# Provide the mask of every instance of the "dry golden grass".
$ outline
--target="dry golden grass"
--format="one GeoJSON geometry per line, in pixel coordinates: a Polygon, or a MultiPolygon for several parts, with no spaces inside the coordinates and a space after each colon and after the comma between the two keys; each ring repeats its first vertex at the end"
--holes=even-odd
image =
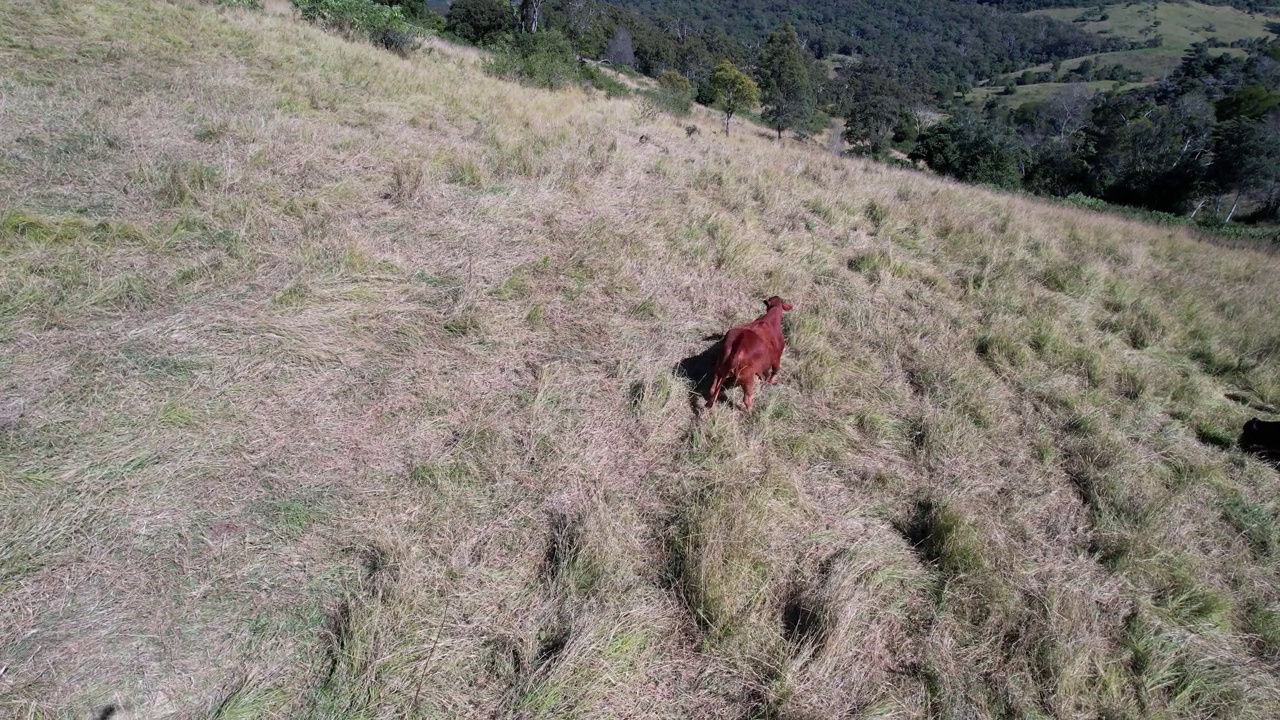
{"type": "Polygon", "coordinates": [[[80,716],[113,704],[123,717],[1274,717],[1280,709],[1276,470],[1230,447],[1241,423],[1259,412],[1224,395],[1280,404],[1277,259],[1268,253],[1211,245],[1173,231],[966,187],[765,138],[749,125],[717,137],[717,117],[697,115],[702,135],[596,92],[530,90],[484,76],[476,52],[434,42],[407,60],[300,25],[279,1],[256,13],[179,0],[13,1],[0,6],[0,345],[0,714],[18,717],[80,716]],[[794,302],[781,378],[749,416],[726,406],[696,417],[677,363],[706,349],[702,337],[754,316],[773,293],[794,302]]]}

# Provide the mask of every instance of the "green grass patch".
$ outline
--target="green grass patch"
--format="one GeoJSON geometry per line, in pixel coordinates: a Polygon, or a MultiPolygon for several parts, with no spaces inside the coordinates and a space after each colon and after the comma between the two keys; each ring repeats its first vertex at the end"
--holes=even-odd
{"type": "Polygon", "coordinates": [[[1274,513],[1265,506],[1251,500],[1238,491],[1228,491],[1219,498],[1219,510],[1224,521],[1248,543],[1254,553],[1259,557],[1265,559],[1272,557],[1277,546],[1278,538],[1277,518],[1274,513]]]}

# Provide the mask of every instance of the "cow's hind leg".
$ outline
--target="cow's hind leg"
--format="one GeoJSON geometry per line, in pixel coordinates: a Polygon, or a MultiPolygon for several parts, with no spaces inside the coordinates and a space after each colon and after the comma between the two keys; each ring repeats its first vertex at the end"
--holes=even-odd
{"type": "Polygon", "coordinates": [[[754,393],[756,378],[753,374],[749,377],[742,379],[741,383],[743,387],[744,395],[744,407],[748,412],[752,409],[754,401],[754,393]]]}
{"type": "Polygon", "coordinates": [[[709,409],[713,407],[719,397],[722,390],[723,377],[717,372],[714,377],[708,396],[706,407],[709,409]]]}

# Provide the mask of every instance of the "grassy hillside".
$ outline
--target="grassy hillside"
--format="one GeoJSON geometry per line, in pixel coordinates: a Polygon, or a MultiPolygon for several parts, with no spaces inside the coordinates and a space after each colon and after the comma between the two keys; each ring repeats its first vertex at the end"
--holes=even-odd
{"type": "Polygon", "coordinates": [[[279,1],[256,13],[179,0],[8,1],[0,13],[0,589],[0,716],[77,718],[113,705],[119,718],[630,717],[1275,717],[1280,711],[1277,469],[1230,447],[1253,403],[1280,403],[1279,262],[1273,255],[843,158],[738,124],[729,138],[713,134],[718,118],[697,116],[702,132],[597,93],[524,89],[484,76],[477,53],[436,43],[407,60],[300,25],[279,1]],[[696,415],[680,367],[695,367],[710,334],[755,316],[774,292],[793,302],[780,384],[764,388],[751,416],[727,405],[696,415]]]}
{"type": "MultiPolygon", "coordinates": [[[[1151,82],[1162,78],[1177,68],[1189,46],[1172,47],[1146,48],[1098,54],[1064,61],[1060,64],[1060,72],[1068,72],[1077,68],[1086,60],[1093,60],[1096,66],[1107,67],[1118,64],[1141,74],[1151,82]]],[[[1230,54],[1242,57],[1248,55],[1243,49],[1222,47],[1208,49],[1208,55],[1215,56],[1230,54]]],[[[1052,64],[1040,64],[1029,69],[1036,73],[1050,71],[1052,64]]],[[[1003,77],[1008,80],[1014,80],[1020,73],[1012,73],[1003,77]]]]}
{"type": "MultiPolygon", "coordinates": [[[[1074,24],[1094,33],[1140,42],[1148,41],[1158,35],[1162,38],[1161,46],[1083,56],[1061,62],[1060,72],[1069,72],[1091,58],[1099,68],[1117,64],[1140,73],[1145,81],[1157,81],[1178,67],[1185,52],[1194,44],[1215,38],[1226,43],[1249,38],[1272,37],[1280,17],[1247,12],[1228,6],[1214,6],[1191,2],[1131,2],[1104,6],[1105,20],[1101,20],[1096,4],[1083,8],[1059,8],[1032,12],[1027,15],[1043,15],[1074,24]],[[1083,17],[1089,22],[1072,22],[1083,17]]],[[[1016,105],[1047,98],[1060,86],[1055,83],[1037,83],[1018,88],[1021,93],[1007,98],[1007,102],[1016,105]]],[[[984,100],[1004,83],[1013,81],[1022,71],[999,77],[993,90],[977,89],[969,98],[984,100]]],[[[1243,55],[1243,50],[1228,48],[1211,48],[1210,54],[1233,53],[1243,55]]],[[[1034,73],[1049,72],[1053,65],[1046,63],[1029,68],[1034,73]]]]}
{"type": "MultiPolygon", "coordinates": [[[[1014,95],[1004,95],[1004,85],[989,85],[976,88],[965,98],[981,107],[990,98],[995,97],[1012,107],[1019,107],[1028,103],[1040,103],[1046,101],[1065,88],[1070,87],[1071,83],[1036,83],[1016,87],[1014,95]]],[[[1114,88],[1127,89],[1145,87],[1146,83],[1122,83],[1115,81],[1093,81],[1080,84],[1092,91],[1108,91],[1114,88]]]]}
{"type": "Polygon", "coordinates": [[[1107,34],[1134,40],[1146,40],[1158,35],[1164,38],[1164,45],[1173,48],[1183,48],[1215,38],[1227,43],[1238,40],[1275,35],[1269,25],[1280,18],[1260,13],[1252,13],[1224,5],[1207,5],[1195,2],[1127,2],[1104,5],[1105,20],[1092,11],[1099,5],[1076,8],[1062,8],[1036,11],[1028,14],[1049,16],[1069,23],[1083,17],[1087,21],[1075,24],[1093,33],[1107,34]]]}
{"type": "MultiPolygon", "coordinates": [[[[1143,73],[1146,77],[1157,78],[1177,68],[1183,54],[1191,45],[1215,38],[1226,43],[1252,38],[1274,36],[1273,28],[1280,18],[1259,13],[1250,13],[1228,6],[1214,6],[1191,2],[1120,3],[1104,7],[1107,20],[1100,20],[1097,14],[1090,15],[1091,21],[1075,24],[1092,32],[1143,42],[1158,35],[1163,39],[1160,47],[1105,54],[1098,59],[1105,64],[1118,63],[1143,73]]],[[[1081,16],[1084,10],[1063,8],[1034,12],[1069,22],[1081,16]]],[[[1078,59],[1074,64],[1062,63],[1065,70],[1080,64],[1078,59]]],[[[1219,52],[1231,51],[1223,47],[1219,52]]]]}

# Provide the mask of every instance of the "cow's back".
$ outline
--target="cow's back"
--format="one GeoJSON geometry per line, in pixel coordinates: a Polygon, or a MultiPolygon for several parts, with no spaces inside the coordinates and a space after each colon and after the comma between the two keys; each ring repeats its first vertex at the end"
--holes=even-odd
{"type": "Polygon", "coordinates": [[[741,376],[758,372],[770,364],[772,351],[766,338],[752,324],[734,328],[726,334],[724,340],[725,346],[722,358],[722,367],[726,374],[741,376]]]}

